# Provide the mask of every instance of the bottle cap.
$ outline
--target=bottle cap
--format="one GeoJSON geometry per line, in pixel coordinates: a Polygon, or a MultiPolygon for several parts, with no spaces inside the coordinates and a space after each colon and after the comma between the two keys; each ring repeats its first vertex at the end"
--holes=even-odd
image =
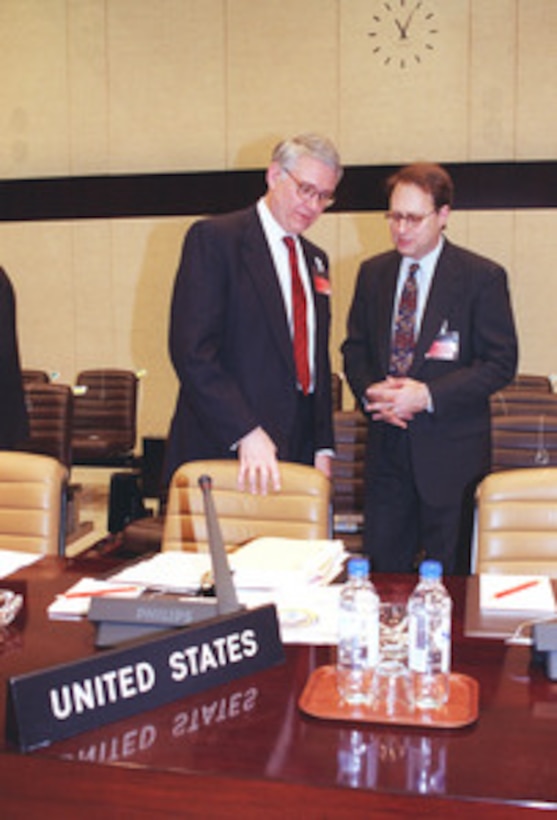
{"type": "Polygon", "coordinates": [[[369,559],[366,557],[352,557],[348,563],[348,576],[350,577],[367,578],[369,574],[369,559]]]}
{"type": "Polygon", "coordinates": [[[422,562],[419,569],[420,578],[423,578],[433,580],[438,580],[442,578],[443,570],[441,562],[429,559],[422,562]]]}

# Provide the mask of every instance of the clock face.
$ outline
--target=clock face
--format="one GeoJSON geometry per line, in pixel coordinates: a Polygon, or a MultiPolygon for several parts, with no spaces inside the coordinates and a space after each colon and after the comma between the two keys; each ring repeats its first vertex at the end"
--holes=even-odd
{"type": "Polygon", "coordinates": [[[386,0],[378,4],[372,16],[372,26],[368,34],[371,40],[373,53],[386,65],[394,65],[402,69],[420,64],[435,48],[435,41],[438,34],[438,30],[434,13],[424,0],[386,0]]]}

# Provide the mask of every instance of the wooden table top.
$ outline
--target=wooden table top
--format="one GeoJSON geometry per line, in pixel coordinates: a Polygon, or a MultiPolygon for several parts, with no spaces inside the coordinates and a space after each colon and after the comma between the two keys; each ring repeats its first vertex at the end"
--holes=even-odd
{"type": "MultiPolygon", "coordinates": [[[[507,646],[501,641],[464,637],[465,578],[447,580],[454,602],[453,637],[453,670],[476,679],[479,684],[479,719],[472,725],[453,730],[323,721],[303,715],[297,702],[313,669],[334,662],[333,648],[286,645],[285,663],[235,682],[113,724],[107,725],[26,755],[19,754],[3,736],[0,740],[0,802],[23,815],[47,800],[57,807],[56,817],[70,816],[79,804],[80,816],[98,816],[103,809],[122,811],[118,816],[157,816],[157,812],[188,816],[299,817],[357,816],[416,817],[423,812],[435,817],[525,817],[537,807],[557,809],[557,684],[548,680],[539,667],[531,667],[528,647],[507,646]]],[[[49,621],[45,610],[57,592],[67,589],[79,576],[102,573],[108,563],[48,558],[16,574],[0,585],[25,591],[26,607],[0,646],[0,720],[5,721],[6,681],[12,676],[83,657],[95,652],[93,626],[88,622],[49,621]]],[[[410,576],[373,576],[380,593],[410,591],[415,579],[410,576]]]]}

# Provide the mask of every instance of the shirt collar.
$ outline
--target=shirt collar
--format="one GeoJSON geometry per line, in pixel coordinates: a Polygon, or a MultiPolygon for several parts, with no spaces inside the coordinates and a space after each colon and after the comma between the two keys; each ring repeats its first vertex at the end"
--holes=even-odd
{"type": "Polygon", "coordinates": [[[429,279],[433,274],[439,257],[443,248],[445,240],[443,234],[434,249],[424,256],[419,260],[416,260],[410,257],[404,257],[401,269],[404,271],[405,275],[412,264],[418,264],[420,268],[420,272],[424,274],[429,279]]]}
{"type": "Polygon", "coordinates": [[[277,243],[281,242],[284,236],[288,235],[272,214],[264,198],[262,196],[257,203],[257,211],[265,233],[269,241],[273,243],[277,243]]]}

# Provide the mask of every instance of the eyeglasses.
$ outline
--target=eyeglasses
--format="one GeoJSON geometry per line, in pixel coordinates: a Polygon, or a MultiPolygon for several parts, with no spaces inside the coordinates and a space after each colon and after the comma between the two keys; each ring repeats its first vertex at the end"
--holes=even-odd
{"type": "Polygon", "coordinates": [[[316,199],[321,207],[326,208],[331,206],[335,201],[333,192],[329,191],[320,191],[312,184],[298,179],[292,172],[285,168],[284,169],[285,173],[292,179],[296,186],[297,192],[300,198],[304,201],[308,201],[316,199]]]}
{"type": "Polygon", "coordinates": [[[395,211],[390,211],[386,212],[385,217],[388,221],[397,225],[398,226],[403,221],[405,221],[408,227],[413,228],[419,227],[423,222],[426,219],[431,215],[437,211],[434,209],[429,212],[424,214],[408,213],[403,213],[395,211]]]}

